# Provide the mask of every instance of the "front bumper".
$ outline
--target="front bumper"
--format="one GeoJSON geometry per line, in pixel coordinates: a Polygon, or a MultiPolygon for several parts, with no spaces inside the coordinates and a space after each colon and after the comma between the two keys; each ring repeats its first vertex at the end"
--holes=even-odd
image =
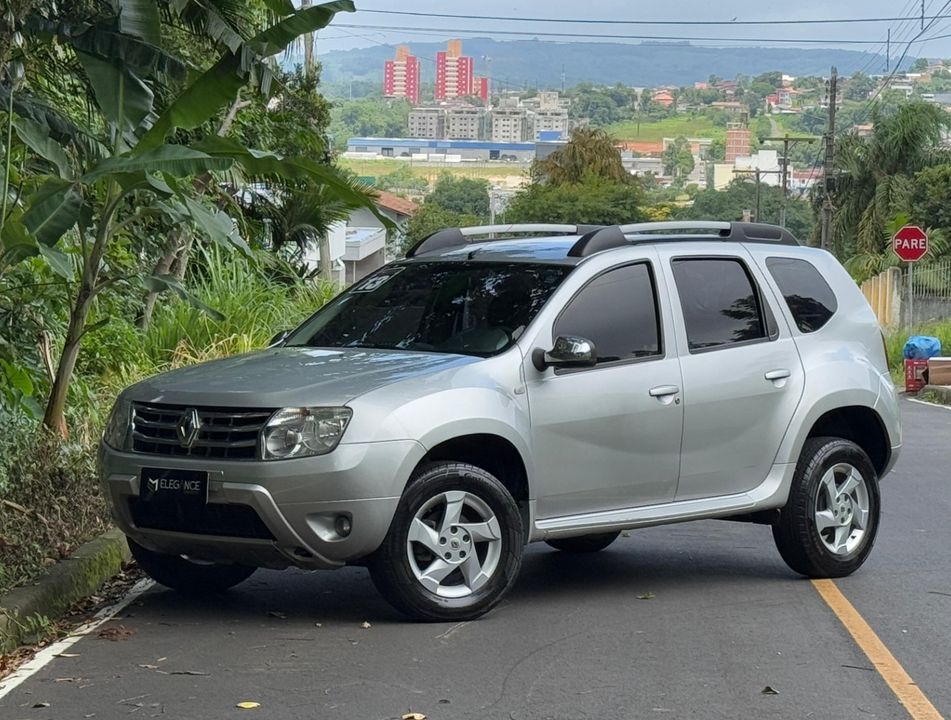
{"type": "Polygon", "coordinates": [[[120,452],[100,443],[100,480],[118,526],[137,543],[158,552],[187,555],[201,560],[275,568],[294,566],[312,569],[339,567],[370,554],[380,545],[388,530],[407,479],[426,450],[413,440],[341,445],[325,456],[281,461],[247,461],[194,458],[120,452]],[[209,472],[209,508],[220,510],[234,505],[250,507],[267,530],[242,537],[236,531],[229,534],[209,534],[208,528],[188,528],[197,532],[139,527],[134,520],[131,503],[138,497],[142,468],[159,468],[209,472]],[[333,527],[338,514],[350,518],[352,531],[344,538],[333,527]]]}

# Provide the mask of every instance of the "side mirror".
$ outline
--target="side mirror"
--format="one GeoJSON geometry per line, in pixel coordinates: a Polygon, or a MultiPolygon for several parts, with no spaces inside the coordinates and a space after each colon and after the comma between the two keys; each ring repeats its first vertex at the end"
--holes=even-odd
{"type": "Polygon", "coordinates": [[[280,345],[283,341],[287,339],[292,332],[289,330],[282,330],[272,337],[267,346],[268,348],[273,347],[280,345]]]}
{"type": "Polygon", "coordinates": [[[549,367],[562,368],[576,368],[591,367],[597,364],[597,352],[593,342],[585,338],[577,336],[559,336],[555,341],[552,350],[545,351],[540,348],[535,349],[532,356],[533,363],[538,371],[543,371],[549,367]]]}

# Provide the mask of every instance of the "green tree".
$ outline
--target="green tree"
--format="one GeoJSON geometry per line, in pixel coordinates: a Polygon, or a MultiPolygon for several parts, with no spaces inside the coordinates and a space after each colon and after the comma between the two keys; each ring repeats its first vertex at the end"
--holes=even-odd
{"type": "MultiPolygon", "coordinates": [[[[708,220],[741,221],[747,213],[754,213],[757,205],[756,197],[757,191],[755,182],[738,178],[723,190],[703,190],[697,193],[690,206],[679,208],[674,212],[674,218],[681,220],[708,220]]],[[[809,202],[793,195],[787,201],[787,228],[795,235],[803,241],[811,237],[816,222],[813,209],[809,202]]],[[[760,212],[759,221],[779,224],[782,200],[782,190],[778,187],[760,184],[760,212]]]]}
{"type": "Polygon", "coordinates": [[[429,190],[429,181],[424,177],[416,174],[408,164],[402,164],[392,171],[377,177],[374,182],[374,186],[380,190],[424,194],[429,190]]]}
{"type": "Polygon", "coordinates": [[[543,160],[537,161],[533,164],[532,175],[536,182],[541,182],[555,185],[580,182],[587,173],[608,179],[617,183],[632,183],[633,179],[623,166],[620,153],[609,135],[602,130],[593,128],[579,128],[572,131],[570,141],[543,160]]]}
{"type": "Polygon", "coordinates": [[[866,101],[875,87],[875,82],[867,75],[861,72],[857,72],[846,80],[843,92],[843,96],[845,100],[860,101],[866,101]]]}
{"type": "MultiPolygon", "coordinates": [[[[242,143],[200,130],[224,111],[226,118],[243,87],[266,91],[272,77],[267,59],[281,52],[300,35],[326,26],[338,11],[354,10],[349,0],[340,0],[298,11],[286,0],[269,0],[267,6],[279,16],[273,24],[242,34],[214,4],[174,3],[186,22],[201,27],[223,48],[214,64],[187,83],[182,62],[162,48],[162,17],[156,5],[135,0],[114,0],[79,33],[70,24],[39,14],[24,27],[38,28],[31,37],[39,55],[52,53],[81,67],[78,83],[92,100],[83,126],[7,79],[0,95],[6,102],[8,139],[15,130],[19,144],[6,141],[0,231],[0,271],[29,258],[41,258],[52,270],[69,281],[72,292],[62,346],[44,416],[44,424],[66,435],[64,407],[83,337],[94,328],[86,324],[98,296],[119,284],[139,281],[148,289],[169,289],[188,296],[175,277],[167,274],[140,277],[109,261],[122,246],[135,245],[137,236],[157,222],[172,227],[191,225],[215,242],[249,252],[230,216],[206,199],[218,182],[215,173],[237,173],[247,177],[300,177],[323,183],[344,198],[369,204],[332,170],[306,158],[283,158],[275,154],[249,150],[242,143]],[[10,160],[16,152],[40,170],[19,188],[11,203],[8,186],[17,181],[10,160]]],[[[142,252],[155,249],[141,244],[142,252]]]]}
{"type": "Polygon", "coordinates": [[[349,101],[340,101],[331,111],[330,131],[336,149],[345,149],[347,140],[351,137],[365,136],[370,137],[396,137],[405,136],[408,130],[408,116],[411,106],[406,100],[389,100],[376,96],[349,101]]]}
{"type": "Polygon", "coordinates": [[[623,183],[591,173],[582,176],[578,181],[559,184],[549,183],[532,183],[515,194],[504,215],[505,222],[542,222],[596,224],[600,225],[623,224],[645,220],[643,208],[645,204],[644,196],[639,184],[630,182],[623,183]]]}
{"type": "Polygon", "coordinates": [[[485,180],[455,176],[449,173],[443,173],[436,182],[433,190],[426,199],[425,203],[435,205],[445,210],[458,214],[474,216],[483,220],[489,217],[489,183],[485,180]]]}
{"type": "Polygon", "coordinates": [[[911,71],[917,73],[922,72],[926,70],[929,64],[928,59],[923,57],[918,57],[914,62],[911,67],[911,71]]]}
{"type": "Polygon", "coordinates": [[[833,191],[833,204],[837,209],[833,224],[833,249],[839,257],[847,258],[847,265],[858,277],[879,272],[893,262],[888,246],[890,231],[897,216],[908,214],[911,208],[915,176],[924,169],[949,162],[949,154],[944,145],[943,136],[951,126],[951,117],[941,108],[932,104],[918,102],[901,105],[890,114],[879,114],[873,117],[874,129],[870,136],[849,135],[839,145],[836,155],[838,175],[833,191]]]}
{"type": "Polygon", "coordinates": [[[782,72],[777,70],[778,71],[769,71],[753,77],[752,82],[753,85],[760,84],[775,89],[782,86],[782,72]]]}
{"type": "Polygon", "coordinates": [[[408,250],[430,235],[440,230],[453,227],[462,227],[479,225],[482,221],[480,217],[470,214],[454,212],[433,203],[425,203],[408,222],[401,252],[404,255],[408,250]]]}
{"type": "Polygon", "coordinates": [[[914,177],[910,200],[911,204],[911,220],[929,230],[938,229],[951,237],[951,168],[951,164],[942,164],[920,170],[914,177]]]}
{"type": "Polygon", "coordinates": [[[673,176],[680,182],[695,169],[695,162],[691,145],[685,137],[681,136],[677,138],[665,148],[662,157],[665,174],[673,176]]]}

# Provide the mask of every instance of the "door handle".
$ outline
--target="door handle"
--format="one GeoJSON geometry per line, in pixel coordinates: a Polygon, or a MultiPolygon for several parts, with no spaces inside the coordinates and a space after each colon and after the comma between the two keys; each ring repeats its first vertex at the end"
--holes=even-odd
{"type": "Polygon", "coordinates": [[[664,385],[660,386],[657,386],[649,390],[649,395],[656,398],[662,398],[678,394],[680,392],[680,388],[675,385],[664,385]]]}
{"type": "Polygon", "coordinates": [[[791,376],[791,371],[788,369],[774,369],[776,370],[767,371],[764,376],[767,381],[775,381],[787,379],[791,376]]]}

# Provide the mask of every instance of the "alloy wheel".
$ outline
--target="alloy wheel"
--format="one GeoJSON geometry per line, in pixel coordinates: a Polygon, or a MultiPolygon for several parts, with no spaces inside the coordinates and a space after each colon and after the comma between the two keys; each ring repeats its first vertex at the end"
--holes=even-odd
{"type": "Polygon", "coordinates": [[[434,495],[417,510],[411,523],[407,537],[406,547],[410,568],[421,585],[438,596],[449,598],[462,598],[476,592],[488,582],[498,568],[502,549],[502,533],[495,514],[487,503],[474,494],[459,490],[453,490],[434,495]]]}
{"type": "Polygon", "coordinates": [[[819,482],[815,505],[814,519],[821,542],[834,555],[843,556],[851,554],[863,543],[869,524],[869,493],[866,481],[858,469],[848,463],[838,463],[827,470],[819,482]]]}

